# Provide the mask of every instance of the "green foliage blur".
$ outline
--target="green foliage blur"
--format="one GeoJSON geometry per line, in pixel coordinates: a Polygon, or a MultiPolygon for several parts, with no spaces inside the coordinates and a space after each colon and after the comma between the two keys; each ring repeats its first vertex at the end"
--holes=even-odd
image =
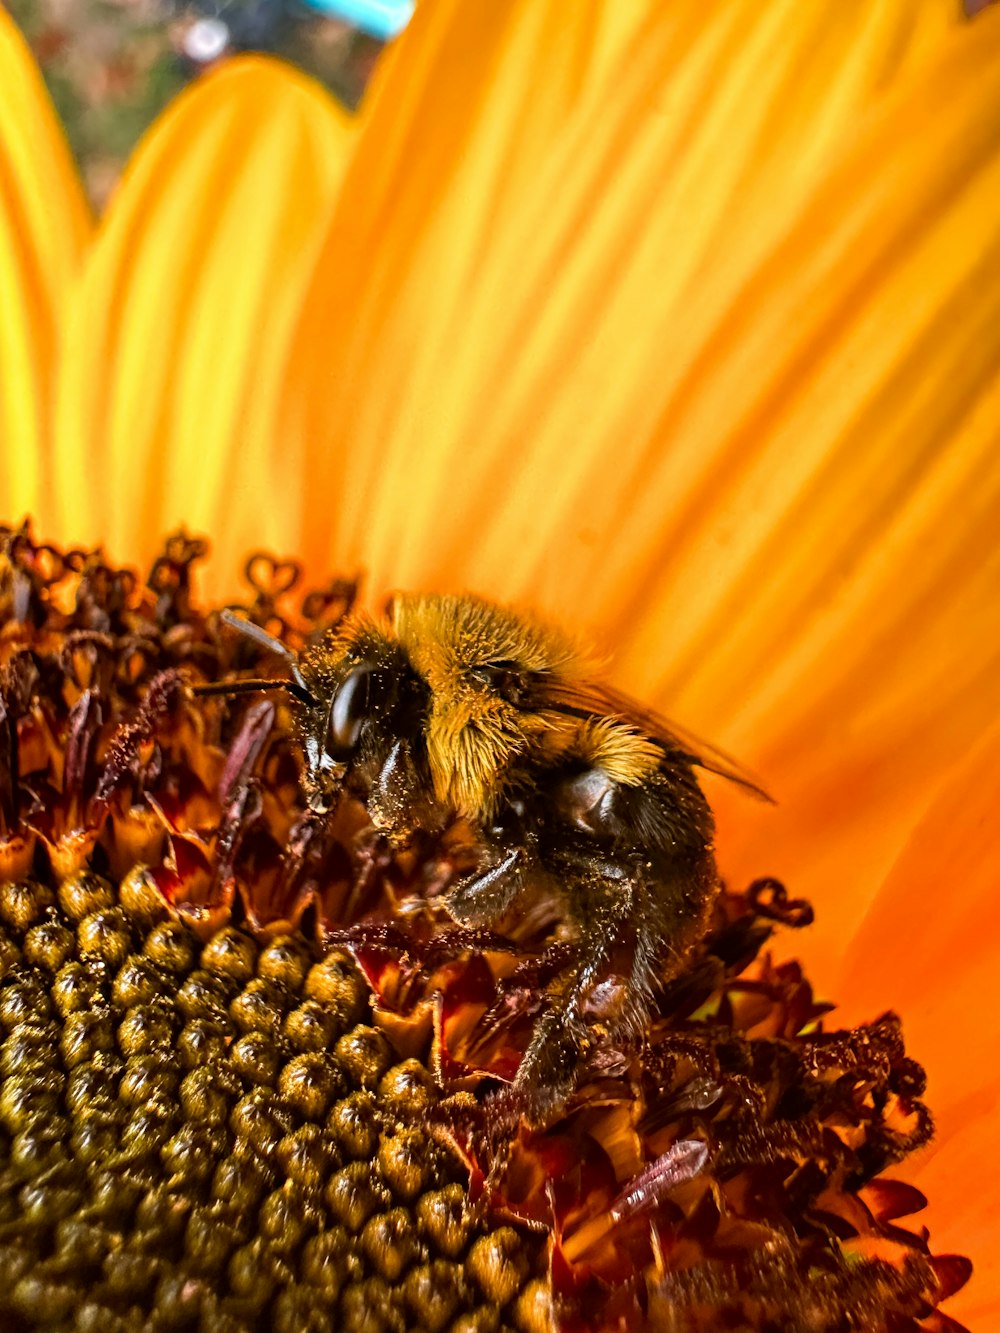
{"type": "Polygon", "coordinates": [[[214,10],[257,19],[261,11],[268,21],[253,24],[255,40],[247,44],[283,56],[321,80],[347,107],[356,107],[381,46],[348,25],[316,14],[295,0],[219,0],[212,5],[196,0],[0,0],[7,6],[35,54],[81,170],[89,196],[98,210],[106,202],[136,141],[170,99],[201,72],[199,65],[185,54],[186,36],[199,17],[214,10]]]}

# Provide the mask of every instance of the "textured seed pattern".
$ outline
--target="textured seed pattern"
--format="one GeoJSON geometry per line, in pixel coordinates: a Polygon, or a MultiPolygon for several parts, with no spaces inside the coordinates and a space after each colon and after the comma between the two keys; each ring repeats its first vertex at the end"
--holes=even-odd
{"type": "Polygon", "coordinates": [[[59,1329],[341,1330],[345,1333],[396,1333],[400,1330],[533,1330],[547,1327],[548,1308],[533,1314],[531,1282],[537,1278],[539,1244],[509,1226],[486,1226],[467,1209],[465,1176],[459,1162],[426,1128],[426,1114],[438,1098],[433,1078],[417,1060],[401,1060],[369,1018],[368,989],[348,954],[334,951],[321,958],[296,934],[263,941],[229,923],[202,943],[133,872],[123,893],[107,878],[81,871],[52,886],[26,879],[0,885],[0,1246],[0,1327],[59,1329]]]}

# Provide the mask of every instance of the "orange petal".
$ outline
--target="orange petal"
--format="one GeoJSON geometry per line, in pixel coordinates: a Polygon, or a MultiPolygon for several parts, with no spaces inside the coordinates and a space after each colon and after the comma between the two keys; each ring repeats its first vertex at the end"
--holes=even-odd
{"type": "Polygon", "coordinates": [[[663,506],[694,465],[657,419],[683,387],[682,376],[758,267],[784,237],[844,136],[857,134],[859,114],[904,67],[921,59],[954,18],[951,4],[845,4],[832,22],[828,11],[791,0],[750,1],[719,7],[606,3],[578,6],[568,23],[565,5],[511,0],[484,9],[446,1],[421,7],[381,85],[362,144],[331,227],[300,333],[287,419],[313,450],[321,492],[343,483],[348,498],[339,515],[307,514],[306,542],[318,559],[365,560],[376,584],[466,581],[511,596],[531,593],[561,610],[583,592],[600,597],[594,619],[616,615],[632,551],[653,551],[647,532],[627,532],[652,462],[674,471],[647,494],[659,546],[672,513],[663,506]],[[493,519],[483,540],[483,504],[493,519]]]}
{"type": "Polygon", "coordinates": [[[803,5],[800,0],[629,7],[612,35],[578,17],[564,42],[565,5],[509,0],[488,10],[444,1],[423,8],[386,75],[332,224],[297,340],[280,438],[307,452],[316,495],[343,497],[304,513],[305,554],[318,566],[367,564],[374,585],[469,586],[600,627],[617,645],[619,679],[756,764],[784,802],[777,815],[727,815],[726,866],[735,875],[774,870],[816,901],[824,927],[804,948],[814,964],[828,961],[885,872],[931,787],[1000,703],[996,602],[1000,477],[996,444],[1000,308],[1000,11],[964,25],[951,2],[803,5]]]}
{"type": "Polygon", "coordinates": [[[62,532],[87,542],[101,541],[120,558],[149,561],[165,531],[180,522],[218,534],[228,558],[289,536],[304,492],[300,460],[262,439],[262,423],[286,358],[289,327],[353,139],[352,123],[316,84],[280,63],[249,57],[228,63],[183,94],[142,143],[104,221],[70,319],[60,382],[57,420],[62,532]]]}
{"type": "MultiPolygon", "coordinates": [[[[945,773],[981,734],[1000,708],[1000,640],[995,594],[1000,567],[994,534],[1000,523],[1000,465],[994,444],[1000,413],[1000,384],[979,383],[980,399],[946,439],[922,393],[914,391],[914,413],[926,412],[923,422],[907,414],[897,435],[886,420],[873,426],[873,440],[885,439],[890,458],[857,458],[837,484],[842,500],[799,514],[803,527],[812,519],[815,546],[805,542],[800,565],[788,569],[814,600],[798,603],[800,617],[764,658],[772,621],[788,604],[761,590],[757,604],[763,628],[754,645],[747,616],[732,626],[734,659],[742,653],[748,675],[740,695],[747,707],[746,748],[779,796],[780,806],[751,822],[727,792],[718,792],[725,871],[738,882],[766,868],[815,901],[822,929],[795,946],[822,986],[834,984],[834,964],[945,773]],[[843,497],[853,491],[871,498],[881,470],[889,489],[851,550],[847,531],[863,517],[843,497]],[[912,472],[893,481],[891,450],[901,459],[912,446],[912,472]]],[[[923,373],[940,400],[969,392],[957,363],[969,353],[965,368],[975,375],[977,355],[960,336],[953,361],[934,370],[906,372],[911,384],[923,373]]],[[[789,551],[795,544],[794,517],[786,529],[789,551]]]]}
{"type": "Polygon", "coordinates": [[[4,460],[0,508],[6,521],[39,510],[51,481],[49,406],[60,315],[76,273],[90,227],[89,213],[66,144],[43,83],[24,42],[6,11],[0,8],[0,387],[0,431],[4,460]]]}
{"type": "Polygon", "coordinates": [[[926,1067],[938,1131],[918,1170],[906,1173],[932,1200],[927,1220],[935,1250],[967,1252],[976,1265],[976,1279],[948,1308],[949,1313],[976,1328],[993,1327],[1000,1319],[1000,1260],[997,1255],[996,1145],[1000,1135],[1000,1024],[998,1020],[997,923],[1000,882],[1000,729],[997,725],[952,774],[917,829],[855,935],[836,992],[848,998],[843,1017],[850,1022],[872,1017],[890,1004],[903,1014],[908,1048],[926,1067]]]}

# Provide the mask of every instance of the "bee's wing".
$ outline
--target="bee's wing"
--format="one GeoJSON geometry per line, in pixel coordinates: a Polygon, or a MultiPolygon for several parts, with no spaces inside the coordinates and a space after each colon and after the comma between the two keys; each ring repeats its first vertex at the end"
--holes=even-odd
{"type": "Polygon", "coordinates": [[[532,700],[535,707],[582,717],[618,717],[664,749],[665,753],[680,754],[699,767],[736,783],[758,799],[773,803],[773,799],[753,774],[732,757],[604,683],[550,678],[539,684],[538,697],[532,700]]]}

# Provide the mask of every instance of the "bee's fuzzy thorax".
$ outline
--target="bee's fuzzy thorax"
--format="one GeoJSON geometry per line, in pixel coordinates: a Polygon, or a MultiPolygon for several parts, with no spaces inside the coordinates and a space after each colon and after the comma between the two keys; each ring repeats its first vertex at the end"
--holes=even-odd
{"type": "Polygon", "coordinates": [[[510,662],[527,671],[539,672],[556,671],[574,675],[584,668],[585,654],[568,636],[523,614],[473,596],[404,594],[394,597],[391,609],[393,628],[416,668],[434,689],[454,687],[457,673],[464,674],[476,666],[499,661],[510,662]]]}
{"type": "Polygon", "coordinates": [[[489,815],[497,795],[497,777],[528,749],[537,749],[551,758],[560,754],[603,769],[613,781],[635,787],[653,773],[662,759],[662,749],[620,718],[603,717],[579,723],[557,712],[515,710],[470,680],[470,671],[488,663],[508,663],[526,672],[570,683],[585,676],[594,666],[582,647],[557,630],[514,611],[471,596],[398,595],[392,603],[392,628],[415,668],[428,683],[434,702],[428,729],[429,756],[437,794],[465,815],[489,815]]]}
{"type": "Polygon", "coordinates": [[[576,672],[582,669],[582,655],[567,637],[518,613],[469,596],[397,595],[391,604],[392,629],[414,668],[428,685],[433,700],[427,730],[428,759],[437,797],[463,815],[478,818],[490,816],[499,796],[498,776],[509,769],[547,726],[541,718],[514,709],[495,693],[483,689],[472,674],[476,668],[503,662],[529,673],[576,672]]]}

